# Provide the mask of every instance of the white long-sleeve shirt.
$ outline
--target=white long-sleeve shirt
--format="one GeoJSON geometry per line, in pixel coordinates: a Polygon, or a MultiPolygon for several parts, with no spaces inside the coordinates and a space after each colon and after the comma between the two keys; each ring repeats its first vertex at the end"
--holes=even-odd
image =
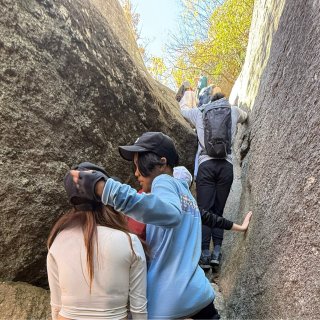
{"type": "Polygon", "coordinates": [[[146,278],[146,258],[140,241],[135,235],[130,234],[136,258],[133,254],[127,234],[121,231],[106,227],[97,226],[98,256],[95,246],[94,253],[94,276],[90,293],[88,272],[86,262],[86,250],[82,230],[76,227],[64,230],[58,234],[49,250],[47,257],[47,265],[48,277],[51,295],[52,318],[57,319],[59,314],[65,318],[76,319],[122,319],[127,317],[127,306],[130,305],[130,309],[133,319],[147,319],[146,278]]]}
{"type": "Polygon", "coordinates": [[[184,93],[184,94],[179,103],[180,107],[186,107],[191,108],[196,107],[196,102],[195,93],[191,90],[186,90],[184,93]]]}

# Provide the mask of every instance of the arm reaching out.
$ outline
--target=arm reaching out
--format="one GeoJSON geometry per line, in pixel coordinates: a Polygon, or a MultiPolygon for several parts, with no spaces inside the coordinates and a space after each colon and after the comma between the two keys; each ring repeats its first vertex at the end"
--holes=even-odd
{"type": "Polygon", "coordinates": [[[250,222],[250,220],[252,216],[252,212],[250,210],[246,215],[243,221],[242,225],[240,225],[233,223],[233,225],[231,229],[231,230],[236,231],[238,231],[243,232],[247,230],[250,222]]]}
{"type": "Polygon", "coordinates": [[[233,223],[233,222],[224,218],[219,216],[213,212],[202,209],[201,212],[201,216],[202,224],[203,224],[211,228],[218,228],[226,230],[231,230],[234,224],[233,223]]]}
{"type": "Polygon", "coordinates": [[[252,215],[252,211],[248,212],[242,224],[243,225],[240,225],[236,224],[231,221],[219,216],[211,211],[207,211],[202,209],[201,211],[201,215],[202,223],[207,226],[211,228],[215,228],[214,227],[223,229],[243,232],[247,230],[252,215]]]}
{"type": "Polygon", "coordinates": [[[71,170],[70,173],[81,197],[90,200],[100,201],[106,205],[109,205],[115,208],[115,210],[123,213],[143,223],[157,225],[165,227],[175,227],[180,223],[182,218],[181,205],[179,195],[174,192],[174,187],[170,181],[166,178],[162,178],[161,183],[156,183],[160,178],[156,177],[153,182],[151,194],[138,194],[137,191],[128,185],[116,181],[106,176],[102,173],[97,171],[83,171],[71,170]]]}

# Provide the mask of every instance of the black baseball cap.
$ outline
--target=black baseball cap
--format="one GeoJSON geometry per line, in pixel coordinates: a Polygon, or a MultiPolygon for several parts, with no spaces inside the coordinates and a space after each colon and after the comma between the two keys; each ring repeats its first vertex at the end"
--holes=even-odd
{"type": "Polygon", "coordinates": [[[161,132],[146,132],[137,139],[133,145],[127,146],[119,146],[119,153],[125,160],[132,161],[135,153],[152,152],[156,154],[161,157],[165,157],[167,159],[167,163],[173,167],[179,164],[179,156],[176,149],[174,144],[171,138],[161,132]]]}

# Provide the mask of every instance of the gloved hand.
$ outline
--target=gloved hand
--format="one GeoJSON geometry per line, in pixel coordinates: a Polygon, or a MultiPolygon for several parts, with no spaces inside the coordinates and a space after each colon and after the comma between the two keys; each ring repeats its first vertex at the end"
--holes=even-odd
{"type": "Polygon", "coordinates": [[[102,168],[96,165],[89,162],[83,162],[78,165],[74,166],[70,172],[68,172],[65,178],[65,188],[67,192],[70,202],[74,204],[79,201],[78,199],[86,200],[88,201],[101,202],[100,196],[95,193],[95,188],[97,183],[101,180],[106,181],[109,177],[106,171],[102,168]]]}
{"type": "Polygon", "coordinates": [[[102,179],[105,183],[108,179],[108,177],[103,173],[102,172],[93,170],[94,171],[82,171],[80,167],[79,169],[81,170],[79,173],[79,178],[77,183],[77,187],[79,191],[79,195],[84,198],[95,201],[100,202],[101,202],[101,200],[100,196],[96,195],[95,191],[95,187],[97,183],[102,179]]]}
{"type": "Polygon", "coordinates": [[[106,175],[108,177],[110,177],[104,168],[101,167],[90,162],[83,162],[79,164],[72,167],[73,170],[81,170],[79,169],[86,170],[92,170],[99,171],[106,175]]]}

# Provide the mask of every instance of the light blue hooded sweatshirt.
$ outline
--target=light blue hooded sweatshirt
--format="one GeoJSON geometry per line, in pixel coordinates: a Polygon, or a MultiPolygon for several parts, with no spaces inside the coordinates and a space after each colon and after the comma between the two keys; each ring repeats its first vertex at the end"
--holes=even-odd
{"type": "Polygon", "coordinates": [[[151,194],[138,194],[136,190],[127,185],[108,179],[105,186],[102,197],[102,202],[111,206],[136,220],[147,224],[147,242],[151,250],[151,256],[148,267],[147,285],[148,313],[150,319],[171,319],[192,316],[208,305],[214,300],[215,294],[212,287],[198,263],[200,258],[201,248],[201,217],[195,200],[190,191],[186,182],[178,180],[166,174],[162,174],[153,180],[151,194]]]}

